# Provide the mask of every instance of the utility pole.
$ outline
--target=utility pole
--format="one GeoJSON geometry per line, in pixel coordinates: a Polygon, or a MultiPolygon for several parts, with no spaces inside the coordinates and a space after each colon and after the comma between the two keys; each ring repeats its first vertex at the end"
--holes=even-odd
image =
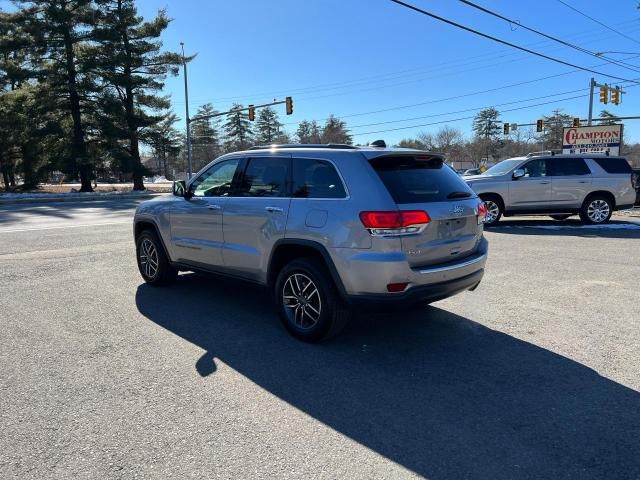
{"type": "Polygon", "coordinates": [[[185,97],[186,125],[187,147],[188,169],[188,179],[191,179],[192,175],[192,149],[191,145],[190,124],[189,110],[188,91],[187,63],[185,58],[184,51],[184,42],[180,42],[181,47],[182,51],[183,69],[184,73],[185,97]]]}
{"type": "Polygon", "coordinates": [[[594,87],[596,86],[596,82],[593,76],[590,80],[590,88],[589,103],[588,122],[588,126],[592,126],[593,105],[593,101],[594,87]]]}

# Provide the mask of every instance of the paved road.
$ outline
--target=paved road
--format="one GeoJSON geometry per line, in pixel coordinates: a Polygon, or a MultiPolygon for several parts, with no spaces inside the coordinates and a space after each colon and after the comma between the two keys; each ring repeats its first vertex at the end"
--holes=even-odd
{"type": "Polygon", "coordinates": [[[476,292],[468,292],[411,315],[360,315],[336,341],[318,347],[299,343],[284,333],[260,288],[185,273],[172,288],[157,289],[143,285],[135,267],[130,220],[134,203],[118,202],[0,207],[0,478],[405,478],[424,476],[435,479],[592,478],[640,479],[640,230],[632,228],[584,229],[571,224],[555,231],[556,222],[511,220],[487,233],[492,249],[484,282],[476,292]]]}

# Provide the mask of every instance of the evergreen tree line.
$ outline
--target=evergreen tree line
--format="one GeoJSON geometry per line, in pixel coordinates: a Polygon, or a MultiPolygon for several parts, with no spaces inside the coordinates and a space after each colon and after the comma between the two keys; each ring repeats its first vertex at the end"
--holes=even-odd
{"type": "MultiPolygon", "coordinates": [[[[165,10],[160,10],[154,18],[146,20],[137,13],[135,0],[15,0],[13,11],[0,11],[0,170],[5,188],[31,188],[61,172],[64,179],[80,181],[82,191],[92,191],[92,179],[105,177],[122,181],[132,181],[134,190],[143,190],[143,176],[158,173],[170,177],[172,172],[185,172],[187,168],[186,140],[183,132],[175,128],[179,118],[172,110],[169,98],[162,93],[166,76],[178,74],[183,61],[182,56],[176,52],[163,51],[161,37],[170,22],[165,10]],[[143,151],[153,153],[151,162],[144,162],[143,151]]],[[[258,109],[256,122],[250,122],[241,105],[233,105],[231,114],[221,117],[197,119],[217,112],[212,104],[199,107],[192,123],[192,151],[195,170],[220,154],[259,144],[292,142],[291,136],[285,132],[276,111],[271,108],[258,109]]],[[[294,139],[306,143],[315,142],[351,143],[351,138],[344,122],[332,116],[321,126],[316,122],[302,121],[294,139]]]]}
{"type": "Polygon", "coordinates": [[[133,182],[135,191],[144,189],[143,177],[147,172],[141,161],[142,144],[151,142],[169,116],[170,100],[161,94],[166,75],[178,73],[183,58],[177,53],[161,51],[161,35],[171,21],[163,9],[149,22],[137,14],[134,0],[16,0],[14,12],[0,11],[0,150],[0,169],[5,186],[16,186],[18,176],[28,189],[57,170],[70,179],[79,179],[82,191],[92,191],[91,179],[96,175],[110,173],[133,182]]]}
{"type": "MultiPolygon", "coordinates": [[[[269,106],[257,110],[255,122],[249,121],[247,111],[241,111],[244,105],[234,104],[226,115],[209,117],[219,112],[212,104],[208,103],[199,107],[191,123],[192,153],[192,167],[195,172],[221,154],[245,149],[255,145],[283,144],[295,142],[307,144],[320,143],[331,143],[352,144],[352,138],[345,122],[332,115],[322,125],[315,121],[302,120],[293,135],[285,130],[276,110],[269,106]]],[[[173,114],[168,116],[153,129],[150,144],[154,159],[150,166],[156,174],[172,178],[173,174],[184,173],[187,169],[187,157],[184,134],[174,126],[180,119],[173,114]]]]}

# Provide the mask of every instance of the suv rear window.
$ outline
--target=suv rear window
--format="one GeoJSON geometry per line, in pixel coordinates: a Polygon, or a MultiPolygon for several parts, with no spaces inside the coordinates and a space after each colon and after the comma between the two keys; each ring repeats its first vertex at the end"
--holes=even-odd
{"type": "Polygon", "coordinates": [[[397,204],[404,204],[443,201],[450,199],[471,197],[475,195],[462,179],[450,168],[444,165],[441,158],[428,155],[417,155],[415,156],[384,156],[371,159],[370,163],[386,187],[392,197],[397,204]]]}
{"type": "Polygon", "coordinates": [[[613,174],[631,174],[632,172],[631,166],[629,164],[626,159],[622,158],[608,157],[602,157],[598,158],[592,158],[596,163],[608,173],[613,174]]]}

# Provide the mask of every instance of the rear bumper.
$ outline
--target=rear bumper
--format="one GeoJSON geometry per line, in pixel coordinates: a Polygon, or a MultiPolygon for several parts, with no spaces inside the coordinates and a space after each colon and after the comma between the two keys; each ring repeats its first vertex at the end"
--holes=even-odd
{"type": "Polygon", "coordinates": [[[348,302],[361,304],[368,303],[399,305],[423,301],[430,302],[442,299],[477,286],[483,275],[488,252],[488,244],[485,238],[481,238],[475,252],[471,256],[441,264],[427,266],[419,268],[411,268],[403,253],[378,252],[344,249],[337,249],[332,252],[333,259],[337,272],[344,286],[342,293],[348,302]],[[387,285],[395,283],[407,283],[406,291],[394,293],[388,292],[387,285]]]}
{"type": "Polygon", "coordinates": [[[350,305],[368,307],[409,307],[417,305],[421,303],[429,303],[444,299],[467,290],[472,289],[478,286],[484,274],[484,269],[481,269],[469,275],[451,280],[433,284],[411,287],[407,290],[399,294],[381,294],[351,295],[347,297],[347,301],[350,305]]]}

